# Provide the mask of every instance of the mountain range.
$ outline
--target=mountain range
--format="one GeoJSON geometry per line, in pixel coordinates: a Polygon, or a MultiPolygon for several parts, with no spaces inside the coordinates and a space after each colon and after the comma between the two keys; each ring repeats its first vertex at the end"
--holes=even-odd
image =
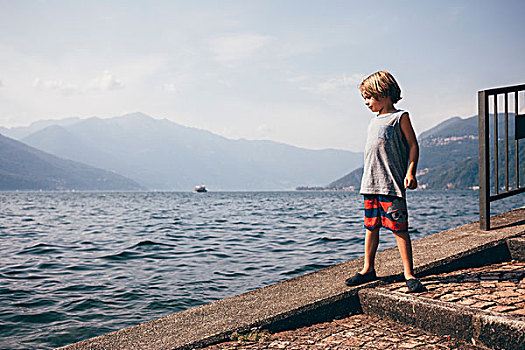
{"type": "Polygon", "coordinates": [[[362,164],[362,153],[337,150],[311,150],[271,141],[231,140],[204,130],[183,126],[165,119],[154,119],[142,113],[134,113],[118,117],[103,119],[97,118],[81,119],[71,118],[58,121],[44,121],[35,123],[30,126],[0,130],[4,135],[17,139],[25,144],[58,157],[123,175],[149,190],[192,190],[195,185],[206,184],[208,188],[215,190],[279,190],[292,189],[299,185],[323,184],[362,164]]]}
{"type": "Polygon", "coordinates": [[[140,190],[145,189],[141,185],[120,175],[107,171],[69,160],[62,159],[39,150],[7,137],[0,135],[0,190],[128,190],[140,190]]]}

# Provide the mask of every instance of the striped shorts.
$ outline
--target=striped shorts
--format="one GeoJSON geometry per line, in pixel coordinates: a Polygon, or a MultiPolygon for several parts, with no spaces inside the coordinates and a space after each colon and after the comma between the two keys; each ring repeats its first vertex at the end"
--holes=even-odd
{"type": "Polygon", "coordinates": [[[393,232],[408,232],[408,215],[406,201],[404,198],[382,195],[364,195],[365,214],[364,225],[365,228],[371,230],[381,227],[385,227],[393,232]]]}

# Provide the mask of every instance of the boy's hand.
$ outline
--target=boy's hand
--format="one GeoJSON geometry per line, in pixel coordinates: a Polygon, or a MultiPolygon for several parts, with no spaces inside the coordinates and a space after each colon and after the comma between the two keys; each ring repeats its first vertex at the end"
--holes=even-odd
{"type": "Polygon", "coordinates": [[[416,189],[418,185],[416,177],[408,173],[404,180],[405,189],[406,188],[413,190],[416,189]]]}

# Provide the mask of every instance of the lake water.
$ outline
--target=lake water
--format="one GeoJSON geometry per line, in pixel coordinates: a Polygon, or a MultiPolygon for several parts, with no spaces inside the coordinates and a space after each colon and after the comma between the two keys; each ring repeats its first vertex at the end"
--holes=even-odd
{"type": "MultiPolygon", "coordinates": [[[[361,256],[364,242],[362,223],[363,209],[362,198],[355,192],[267,192],[179,193],[64,193],[2,192],[0,199],[0,348],[41,349],[57,347],[160,317],[219,299],[231,296],[361,256]]],[[[411,236],[416,239],[478,219],[478,194],[472,191],[453,192],[415,191],[408,194],[411,236]]],[[[522,206],[523,196],[515,196],[505,200],[492,203],[494,213],[522,206]]],[[[383,233],[379,250],[396,245],[393,234],[383,233]]]]}

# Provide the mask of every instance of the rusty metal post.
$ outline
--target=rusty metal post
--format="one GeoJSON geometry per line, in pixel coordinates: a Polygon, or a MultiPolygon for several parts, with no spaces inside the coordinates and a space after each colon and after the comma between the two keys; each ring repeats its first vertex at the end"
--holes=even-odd
{"type": "Polygon", "coordinates": [[[490,166],[489,137],[489,126],[488,103],[488,97],[485,91],[478,91],[478,118],[479,140],[479,197],[480,229],[485,230],[490,230],[490,166]]]}

